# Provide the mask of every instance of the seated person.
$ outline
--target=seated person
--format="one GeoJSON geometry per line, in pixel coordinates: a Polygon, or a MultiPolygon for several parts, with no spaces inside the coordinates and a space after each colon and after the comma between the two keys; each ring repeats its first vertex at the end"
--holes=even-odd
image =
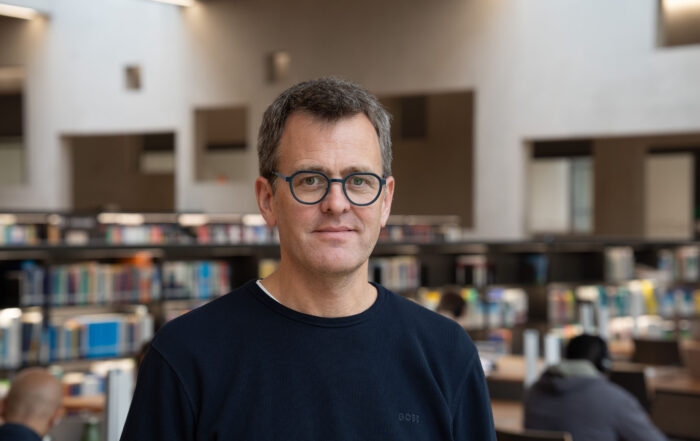
{"type": "Polygon", "coordinates": [[[466,308],[466,303],[460,294],[454,291],[446,291],[441,297],[440,301],[436,309],[437,312],[445,316],[454,320],[458,320],[463,314],[466,308]]]}
{"type": "Polygon", "coordinates": [[[558,365],[550,367],[532,387],[528,392],[525,401],[525,425],[527,429],[562,431],[570,433],[575,441],[663,441],[667,438],[654,426],[636,398],[626,391],[608,380],[604,375],[610,364],[606,342],[597,336],[581,335],[571,340],[566,350],[566,359],[558,365]]]}
{"type": "Polygon", "coordinates": [[[0,427],[0,441],[40,441],[60,419],[64,413],[63,404],[63,394],[61,382],[43,368],[31,368],[21,371],[14,379],[8,394],[0,406],[0,415],[5,422],[0,427]]]}

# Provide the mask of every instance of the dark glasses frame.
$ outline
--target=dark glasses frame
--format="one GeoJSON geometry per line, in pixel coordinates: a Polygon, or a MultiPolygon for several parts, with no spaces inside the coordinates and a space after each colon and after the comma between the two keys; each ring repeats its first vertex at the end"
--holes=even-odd
{"type": "Polygon", "coordinates": [[[306,205],[314,205],[320,203],[327,195],[329,193],[331,184],[335,182],[340,183],[344,194],[347,200],[352,204],[356,206],[367,206],[373,204],[379,198],[386,183],[386,179],[372,172],[354,172],[349,174],[343,178],[331,178],[321,171],[315,170],[300,170],[289,176],[284,175],[278,172],[272,172],[277,176],[285,180],[289,185],[290,191],[295,199],[300,203],[306,205]],[[325,178],[327,182],[326,190],[317,202],[307,202],[303,201],[295,194],[292,182],[294,177],[302,173],[311,174],[316,174],[325,178]],[[348,179],[358,175],[363,176],[367,176],[368,175],[376,177],[380,183],[379,189],[376,196],[369,202],[360,204],[353,201],[348,195],[346,188],[346,183],[348,179]]]}

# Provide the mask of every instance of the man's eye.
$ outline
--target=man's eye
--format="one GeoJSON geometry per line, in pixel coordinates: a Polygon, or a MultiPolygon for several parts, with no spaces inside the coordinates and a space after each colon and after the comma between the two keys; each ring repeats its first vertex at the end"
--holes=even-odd
{"type": "Polygon", "coordinates": [[[304,178],[303,183],[306,185],[314,185],[318,184],[318,179],[320,178],[313,176],[308,177],[304,178]]]}
{"type": "Polygon", "coordinates": [[[364,184],[365,183],[365,179],[357,176],[352,178],[352,185],[356,186],[360,186],[364,184]]]}

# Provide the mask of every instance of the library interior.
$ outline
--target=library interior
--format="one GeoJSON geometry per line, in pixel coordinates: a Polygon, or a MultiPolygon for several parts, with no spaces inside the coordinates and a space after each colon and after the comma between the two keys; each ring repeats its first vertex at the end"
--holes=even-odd
{"type": "Polygon", "coordinates": [[[52,441],[118,441],[129,410],[141,356],[163,325],[251,281],[273,275],[280,262],[279,232],[262,218],[256,197],[258,131],[266,108],[286,89],[305,80],[332,76],[356,83],[374,95],[391,116],[392,172],[396,184],[391,213],[369,258],[367,279],[458,322],[475,344],[485,376],[497,440],[579,439],[564,427],[531,427],[527,397],[542,377],[567,363],[567,344],[582,333],[601,337],[609,351],[605,377],[628,395],[646,419],[670,440],[700,440],[700,80],[700,0],[393,0],[289,1],[273,0],[0,0],[0,398],[7,395],[23,370],[42,367],[61,382],[64,415],[45,436],[52,441]],[[451,296],[460,307],[443,310],[451,296]]]}

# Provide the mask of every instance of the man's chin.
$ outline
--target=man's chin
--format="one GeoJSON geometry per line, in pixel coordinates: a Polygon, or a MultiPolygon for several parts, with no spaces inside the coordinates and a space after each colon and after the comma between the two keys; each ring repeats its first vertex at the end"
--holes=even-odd
{"type": "Polygon", "coordinates": [[[313,263],[313,270],[323,275],[330,276],[346,276],[351,275],[362,268],[366,259],[351,258],[350,256],[338,256],[337,253],[332,253],[328,255],[320,254],[317,257],[313,263]]]}

